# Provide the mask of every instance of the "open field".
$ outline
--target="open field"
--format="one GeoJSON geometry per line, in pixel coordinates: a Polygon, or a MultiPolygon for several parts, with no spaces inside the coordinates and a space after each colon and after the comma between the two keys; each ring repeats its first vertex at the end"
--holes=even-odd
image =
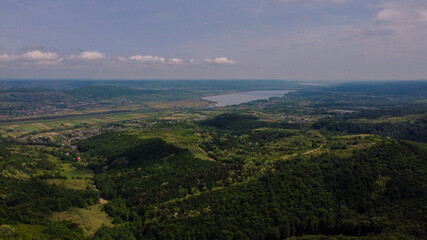
{"type": "Polygon", "coordinates": [[[88,187],[93,188],[93,184],[92,180],[86,179],[46,179],[45,182],[50,184],[54,184],[58,186],[62,186],[70,189],[79,190],[84,190],[88,187]]]}
{"type": "Polygon", "coordinates": [[[77,224],[83,231],[86,236],[93,235],[100,227],[104,225],[109,227],[113,226],[112,221],[105,212],[102,211],[102,204],[97,204],[84,208],[75,208],[62,212],[57,212],[52,214],[52,220],[59,221],[65,220],[70,221],[77,224]]]}
{"type": "Polygon", "coordinates": [[[63,164],[62,165],[62,175],[68,178],[69,179],[76,178],[89,179],[93,178],[93,171],[89,169],[85,168],[81,169],[78,169],[74,167],[69,163],[65,163],[63,164]]]}
{"type": "Polygon", "coordinates": [[[34,122],[29,121],[19,122],[14,122],[13,124],[3,123],[0,124],[0,127],[3,131],[2,135],[6,135],[14,137],[18,137],[29,133],[36,132],[34,133],[52,130],[58,131],[76,127],[81,126],[85,124],[90,125],[99,125],[122,121],[129,120],[141,119],[145,119],[150,116],[144,113],[134,112],[136,113],[126,113],[112,114],[92,116],[91,115],[74,117],[67,117],[59,119],[45,120],[34,120],[34,122]]]}
{"type": "Polygon", "coordinates": [[[412,121],[420,119],[427,118],[427,115],[425,114],[412,114],[414,115],[409,115],[396,117],[392,117],[388,116],[376,119],[359,119],[355,120],[355,122],[368,123],[385,123],[389,122],[390,123],[405,122],[412,121]]]}
{"type": "Polygon", "coordinates": [[[211,158],[206,155],[198,146],[197,144],[201,136],[193,129],[185,129],[179,126],[175,127],[163,128],[159,128],[148,130],[142,129],[137,132],[144,138],[161,138],[167,142],[177,146],[181,148],[185,148],[189,150],[194,156],[200,159],[207,160],[211,160],[211,158]]]}
{"type": "MultiPolygon", "coordinates": [[[[77,128],[83,126],[97,126],[119,122],[137,120],[145,120],[149,121],[164,120],[178,121],[185,120],[197,120],[204,119],[208,116],[219,114],[221,110],[208,108],[209,102],[197,98],[169,101],[152,101],[142,104],[138,104],[123,106],[108,107],[83,111],[75,111],[58,114],[50,114],[33,117],[21,117],[0,121],[0,134],[5,137],[17,138],[27,134],[42,133],[35,136],[37,137],[44,136],[52,136],[57,134],[53,132],[60,132],[67,129],[77,128]],[[199,110],[194,112],[195,108],[199,110]],[[44,133],[50,131],[52,133],[44,133]]],[[[58,140],[54,137],[53,141],[58,140]]]]}

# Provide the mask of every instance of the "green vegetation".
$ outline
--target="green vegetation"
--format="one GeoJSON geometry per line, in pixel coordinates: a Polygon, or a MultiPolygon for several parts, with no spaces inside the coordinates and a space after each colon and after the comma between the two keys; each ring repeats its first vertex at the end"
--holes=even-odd
{"type": "Polygon", "coordinates": [[[331,154],[305,159],[297,158],[285,161],[278,161],[273,168],[257,181],[231,186],[218,191],[207,192],[195,197],[162,205],[153,215],[157,220],[152,223],[152,229],[147,235],[154,237],[166,236],[170,234],[184,237],[188,234],[196,239],[228,238],[233,239],[259,239],[266,238],[281,239],[295,235],[312,234],[363,236],[371,233],[408,239],[426,236],[425,216],[419,204],[426,201],[425,189],[426,171],[426,153],[406,143],[385,143],[365,151],[357,152],[349,158],[344,158],[331,154]],[[157,221],[161,221],[160,226],[157,221]]]}
{"type": "Polygon", "coordinates": [[[309,87],[288,94],[281,98],[262,100],[231,107],[211,108],[197,97],[207,94],[288,86],[297,87],[287,82],[268,81],[261,83],[254,81],[231,82],[171,81],[76,82],[70,81],[46,83],[41,81],[32,84],[39,88],[27,88],[26,82],[0,92],[3,118],[0,132],[0,239],[297,239],[363,239],[367,240],[400,239],[427,239],[427,227],[427,91],[425,82],[346,84],[333,87],[309,87]]]}
{"type": "Polygon", "coordinates": [[[69,221],[77,224],[83,231],[86,236],[90,236],[94,234],[97,230],[103,226],[109,227],[113,227],[112,221],[107,215],[106,213],[101,211],[102,209],[102,205],[98,204],[94,205],[84,208],[73,208],[63,212],[56,212],[52,214],[52,219],[56,221],[69,221]]]}
{"type": "MultiPolygon", "coordinates": [[[[218,181],[228,177],[228,171],[237,167],[232,165],[228,166],[213,162],[194,158],[188,150],[181,149],[167,143],[160,139],[140,139],[135,136],[122,133],[109,133],[90,138],[79,143],[79,150],[92,156],[88,162],[98,173],[95,177],[95,184],[101,191],[101,196],[108,200],[119,198],[124,199],[139,208],[138,203],[153,203],[182,197],[215,187],[218,181]]],[[[107,206],[115,204],[112,200],[107,206]]],[[[136,212],[140,212],[144,209],[137,209],[136,212]]]]}
{"type": "Polygon", "coordinates": [[[100,194],[92,189],[84,187],[70,187],[70,183],[64,180],[65,176],[62,175],[59,159],[50,154],[54,150],[43,147],[33,147],[22,145],[2,144],[0,147],[0,190],[1,194],[0,201],[0,226],[2,223],[2,239],[31,239],[32,237],[41,239],[52,238],[65,238],[69,236],[72,238],[80,238],[83,236],[78,227],[68,222],[54,222],[49,219],[53,212],[66,210],[72,207],[85,207],[97,202],[100,194]]]}
{"type": "Polygon", "coordinates": [[[70,178],[72,179],[76,178],[81,179],[93,178],[93,173],[90,169],[82,168],[79,169],[73,166],[69,163],[65,163],[61,165],[63,170],[62,175],[70,179],[70,178]]]}
{"type": "Polygon", "coordinates": [[[423,142],[427,142],[427,117],[423,116],[422,118],[411,121],[393,122],[380,122],[376,123],[356,122],[340,118],[325,118],[320,120],[314,124],[314,128],[319,129],[324,128],[330,131],[345,133],[360,134],[375,134],[391,136],[391,137],[423,142]]]}
{"type": "Polygon", "coordinates": [[[67,188],[77,190],[84,190],[89,187],[90,188],[92,187],[93,181],[88,179],[46,179],[45,182],[49,184],[53,184],[67,188]]]}

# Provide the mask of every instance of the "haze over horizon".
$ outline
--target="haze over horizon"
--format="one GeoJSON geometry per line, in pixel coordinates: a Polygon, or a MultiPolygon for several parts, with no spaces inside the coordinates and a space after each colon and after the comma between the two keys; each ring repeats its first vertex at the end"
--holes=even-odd
{"type": "Polygon", "coordinates": [[[252,0],[240,1],[175,1],[171,0],[159,1],[59,1],[43,0],[39,1],[3,0],[0,5],[0,79],[272,79],[295,80],[412,80],[427,79],[427,0],[398,1],[394,0],[269,0],[260,2],[252,0]]]}

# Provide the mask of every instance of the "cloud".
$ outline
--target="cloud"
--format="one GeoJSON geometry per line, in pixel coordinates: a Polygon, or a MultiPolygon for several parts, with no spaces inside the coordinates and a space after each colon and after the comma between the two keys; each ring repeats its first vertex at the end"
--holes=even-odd
{"type": "Polygon", "coordinates": [[[33,51],[30,51],[20,55],[20,58],[28,60],[57,60],[59,57],[57,53],[51,52],[44,52],[37,50],[33,51]]]}
{"type": "Polygon", "coordinates": [[[168,64],[175,64],[179,65],[180,64],[184,64],[184,61],[181,59],[177,58],[173,58],[168,60],[168,64]]]}
{"type": "Polygon", "coordinates": [[[131,69],[135,68],[140,69],[141,67],[148,68],[151,66],[160,65],[177,65],[184,66],[188,63],[193,64],[207,64],[220,65],[235,64],[235,61],[224,57],[197,59],[186,60],[174,57],[172,58],[167,58],[154,55],[135,55],[127,57],[115,56],[107,57],[105,53],[94,51],[84,51],[79,54],[62,57],[58,55],[58,53],[51,51],[31,50],[17,54],[0,54],[0,59],[1,67],[36,66],[52,66],[52,68],[56,65],[62,69],[66,68],[73,69],[87,69],[95,66],[89,62],[93,63],[99,67],[103,66],[108,68],[113,66],[116,70],[120,68],[127,69],[125,68],[131,69]]]}
{"type": "Polygon", "coordinates": [[[117,59],[121,62],[129,62],[148,63],[167,64],[173,64],[177,65],[186,63],[183,60],[179,58],[175,58],[167,59],[166,61],[166,58],[157,56],[149,55],[143,55],[145,56],[139,55],[133,55],[135,56],[125,57],[117,57],[117,59]]]}
{"type": "Polygon", "coordinates": [[[0,55],[0,62],[14,62],[18,64],[22,64],[27,65],[33,63],[31,64],[44,65],[51,65],[60,63],[63,59],[58,57],[60,56],[57,53],[53,52],[45,52],[38,50],[33,50],[35,51],[30,51],[20,54],[16,55],[12,54],[4,54],[0,55]]]}
{"type": "Polygon", "coordinates": [[[382,24],[394,25],[395,26],[410,25],[414,26],[419,25],[427,25],[427,1],[423,0],[409,0],[407,1],[397,1],[387,2],[382,4],[382,10],[378,12],[375,19],[377,23],[382,24]]]}
{"type": "Polygon", "coordinates": [[[383,2],[377,5],[378,10],[373,19],[360,27],[353,28],[353,33],[348,35],[348,39],[365,40],[373,39],[385,41],[388,40],[392,41],[392,39],[403,42],[410,42],[414,43],[420,39],[427,37],[427,1],[423,0],[408,0],[404,1],[391,1],[383,2]]]}
{"type": "MultiPolygon", "coordinates": [[[[148,55],[143,56],[139,55],[135,55],[128,58],[128,60],[139,62],[150,63],[148,62],[157,63],[163,63],[165,62],[165,58],[156,56],[148,55]]],[[[123,60],[121,61],[126,61],[126,59],[121,57],[119,59],[123,60]]]]}
{"type": "Polygon", "coordinates": [[[59,59],[48,61],[50,60],[44,60],[35,62],[36,64],[41,65],[55,65],[61,63],[63,60],[63,58],[59,58],[59,59]]]}
{"type": "Polygon", "coordinates": [[[121,62],[127,62],[128,60],[128,58],[118,56],[117,59],[121,62]]]}
{"type": "Polygon", "coordinates": [[[17,53],[20,54],[21,54],[33,51],[38,51],[36,50],[43,52],[52,52],[56,53],[60,51],[56,48],[43,46],[37,45],[29,45],[31,46],[26,46],[19,49],[18,49],[17,53]]]}
{"type": "Polygon", "coordinates": [[[218,57],[216,58],[206,58],[203,60],[194,59],[190,59],[189,62],[192,64],[220,64],[224,65],[229,64],[235,64],[236,62],[225,57],[218,57]]]}
{"type": "Polygon", "coordinates": [[[228,59],[225,57],[217,57],[219,58],[215,58],[213,59],[207,58],[203,61],[204,63],[221,64],[235,64],[235,61],[228,59]]]}
{"type": "Polygon", "coordinates": [[[2,54],[1,56],[0,54],[0,62],[10,62],[15,60],[16,58],[17,60],[17,56],[15,55],[2,54]]]}
{"type": "Polygon", "coordinates": [[[96,51],[84,51],[77,55],[72,55],[68,57],[68,59],[73,60],[75,59],[89,61],[106,59],[106,55],[103,53],[96,51]]]}
{"type": "Polygon", "coordinates": [[[339,4],[347,2],[347,0],[277,0],[280,2],[288,4],[293,3],[328,3],[339,4]]]}

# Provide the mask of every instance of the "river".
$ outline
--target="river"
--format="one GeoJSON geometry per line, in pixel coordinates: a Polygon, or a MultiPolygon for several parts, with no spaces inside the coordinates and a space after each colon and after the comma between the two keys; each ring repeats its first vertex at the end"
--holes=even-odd
{"type": "Polygon", "coordinates": [[[203,100],[207,100],[212,102],[216,102],[215,107],[220,107],[233,105],[237,105],[243,103],[264,99],[268,99],[272,97],[281,97],[290,92],[292,92],[292,90],[269,90],[267,91],[251,91],[243,92],[228,94],[203,97],[202,98],[203,100]]]}

